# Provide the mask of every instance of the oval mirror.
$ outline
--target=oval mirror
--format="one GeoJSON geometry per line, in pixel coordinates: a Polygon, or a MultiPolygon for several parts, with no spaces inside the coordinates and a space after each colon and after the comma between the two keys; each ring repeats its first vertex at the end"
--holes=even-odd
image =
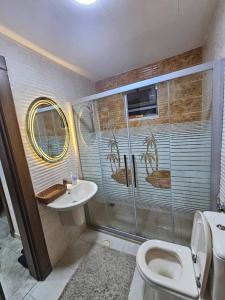
{"type": "Polygon", "coordinates": [[[64,157],[68,150],[69,144],[69,133],[68,124],[65,116],[61,108],[52,100],[48,98],[41,97],[33,101],[29,107],[26,121],[28,138],[32,147],[39,157],[49,162],[56,162],[60,160],[64,157]]]}

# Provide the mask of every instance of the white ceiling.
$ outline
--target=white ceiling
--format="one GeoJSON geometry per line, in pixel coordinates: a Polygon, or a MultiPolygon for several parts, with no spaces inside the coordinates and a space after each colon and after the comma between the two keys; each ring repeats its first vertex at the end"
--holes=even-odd
{"type": "Polygon", "coordinates": [[[0,0],[0,23],[25,38],[71,64],[83,68],[96,80],[100,79],[133,69],[169,56],[175,55],[202,45],[204,36],[217,0],[98,0],[93,4],[89,6],[79,4],[74,0],[0,0]]]}

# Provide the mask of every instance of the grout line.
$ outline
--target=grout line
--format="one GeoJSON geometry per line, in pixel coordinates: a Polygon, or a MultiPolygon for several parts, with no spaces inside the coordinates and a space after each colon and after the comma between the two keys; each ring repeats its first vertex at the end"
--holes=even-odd
{"type": "MultiPolygon", "coordinates": [[[[21,256],[20,255],[20,253],[19,253],[14,249],[8,246],[8,244],[5,244],[4,240],[6,239],[0,239],[0,242],[3,244],[0,244],[0,247],[2,247],[6,248],[10,250],[17,255],[21,256]]],[[[22,242],[21,244],[21,251],[23,249],[22,242]]],[[[9,236],[10,238],[15,239],[13,237],[9,236]]]]}
{"type": "MultiPolygon", "coordinates": [[[[23,297],[22,295],[22,299],[24,299],[29,293],[32,289],[37,283],[35,283],[26,293],[23,297]]],[[[16,291],[14,291],[16,292],[11,295],[12,297],[16,295],[16,294],[20,289],[16,291]]],[[[31,298],[35,300],[37,300],[33,298],[33,297],[31,298]]],[[[26,281],[30,279],[28,277],[28,279],[26,281]]],[[[30,294],[29,296],[31,296],[30,294]]]]}
{"type": "MultiPolygon", "coordinates": [[[[9,250],[15,254],[15,255],[19,257],[21,254],[17,252],[15,252],[17,251],[11,248],[7,245],[3,244],[5,243],[3,241],[1,245],[0,243],[0,248],[7,248],[5,249],[9,250]]],[[[22,246],[21,244],[21,251],[23,247],[22,246]]]]}
{"type": "MultiPolygon", "coordinates": [[[[31,291],[33,287],[23,296],[22,300],[23,299],[27,296],[29,295],[29,297],[30,297],[35,300],[37,300],[30,294],[30,290],[31,291]]],[[[36,284],[35,283],[35,285],[36,285],[36,284]]]]}

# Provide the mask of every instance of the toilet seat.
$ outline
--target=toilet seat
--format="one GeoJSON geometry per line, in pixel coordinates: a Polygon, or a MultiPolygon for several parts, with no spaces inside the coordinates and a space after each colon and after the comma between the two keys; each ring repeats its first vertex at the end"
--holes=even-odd
{"type": "Polygon", "coordinates": [[[159,288],[167,290],[173,293],[177,294],[194,299],[199,299],[199,291],[197,285],[195,276],[195,272],[193,263],[191,250],[187,247],[179,245],[158,240],[149,240],[142,244],[139,249],[136,257],[138,269],[145,281],[151,284],[158,286],[159,288]]]}

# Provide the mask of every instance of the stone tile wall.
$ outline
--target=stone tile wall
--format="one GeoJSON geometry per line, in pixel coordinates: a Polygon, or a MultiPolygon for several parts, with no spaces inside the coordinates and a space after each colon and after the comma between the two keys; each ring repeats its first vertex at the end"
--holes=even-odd
{"type": "MultiPolygon", "coordinates": [[[[169,83],[165,82],[157,85],[157,92],[159,115],[154,119],[151,118],[147,119],[136,119],[129,122],[129,126],[134,127],[146,126],[155,124],[174,123],[193,122],[202,120],[205,116],[209,117],[209,113],[204,113],[203,90],[203,80],[205,76],[201,74],[195,74],[187,77],[171,80],[169,83]]],[[[122,94],[112,95],[101,100],[97,101],[97,107],[99,122],[101,130],[117,129],[126,127],[124,108],[124,102],[122,94]]]]}
{"type": "MultiPolygon", "coordinates": [[[[149,124],[177,123],[184,122],[198,121],[202,119],[202,109],[203,105],[202,88],[202,74],[198,74],[172,80],[168,83],[164,82],[157,85],[157,93],[159,112],[159,116],[154,119],[136,120],[132,120],[129,125],[133,127],[145,126],[149,124]]],[[[154,64],[109,78],[96,83],[96,89],[98,92],[117,87],[167,73],[189,67],[198,64],[202,63],[202,48],[198,48],[179,55],[166,59],[154,64]]],[[[124,106],[122,94],[112,95],[97,102],[98,113],[101,130],[124,128],[126,125],[124,115],[124,106]]]]}
{"type": "Polygon", "coordinates": [[[108,90],[139,81],[140,81],[165,74],[176,71],[196,65],[201,64],[202,62],[202,48],[200,47],[178,55],[168,58],[162,60],[137,69],[132,70],[115,76],[101,80],[95,83],[96,92],[100,92],[108,90]]]}

